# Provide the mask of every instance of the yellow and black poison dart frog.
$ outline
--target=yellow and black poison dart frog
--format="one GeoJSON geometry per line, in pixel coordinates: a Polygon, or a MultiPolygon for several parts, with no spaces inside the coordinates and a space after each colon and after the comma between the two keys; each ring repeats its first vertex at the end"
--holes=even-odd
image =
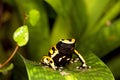
{"type": "Polygon", "coordinates": [[[51,67],[55,70],[61,68],[59,67],[63,67],[67,64],[70,63],[71,59],[72,59],[72,55],[74,54],[78,56],[79,60],[82,62],[82,66],[81,64],[80,68],[89,68],[89,65],[88,67],[84,58],[83,58],[79,52],[75,49],[75,45],[76,41],[75,39],[61,39],[57,44],[50,49],[48,54],[50,55],[48,56],[43,56],[41,60],[42,65],[43,64],[51,67]]]}

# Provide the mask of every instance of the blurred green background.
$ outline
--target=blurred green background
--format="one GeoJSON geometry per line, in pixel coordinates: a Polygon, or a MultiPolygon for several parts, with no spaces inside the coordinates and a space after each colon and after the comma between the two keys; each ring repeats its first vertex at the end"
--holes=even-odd
{"type": "MultiPolygon", "coordinates": [[[[16,29],[24,24],[27,24],[29,29],[29,41],[27,45],[23,47],[20,48],[19,51],[22,55],[28,59],[32,60],[39,61],[42,56],[48,53],[49,48],[54,44],[56,44],[59,39],[64,38],[74,38],[77,40],[76,49],[77,47],[80,51],[83,50],[91,51],[94,53],[105,62],[112,72],[116,80],[120,80],[120,69],[119,71],[120,65],[120,0],[1,0],[0,3],[0,63],[4,62],[15,48],[16,44],[13,39],[13,34],[16,29]]],[[[6,80],[11,78],[9,78],[11,74],[5,74],[9,77],[7,78],[6,76],[6,80]]]]}

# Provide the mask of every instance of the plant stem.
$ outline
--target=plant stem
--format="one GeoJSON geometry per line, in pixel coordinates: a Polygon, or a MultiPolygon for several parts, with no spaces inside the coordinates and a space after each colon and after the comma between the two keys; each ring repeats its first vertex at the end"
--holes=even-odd
{"type": "Polygon", "coordinates": [[[14,56],[16,53],[19,47],[18,45],[17,45],[14,50],[10,57],[2,64],[0,64],[0,68],[4,67],[14,56]]]}

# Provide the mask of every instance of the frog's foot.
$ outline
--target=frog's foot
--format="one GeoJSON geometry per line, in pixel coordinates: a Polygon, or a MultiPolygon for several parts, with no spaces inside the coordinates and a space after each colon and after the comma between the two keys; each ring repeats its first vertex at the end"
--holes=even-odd
{"type": "Polygon", "coordinates": [[[63,71],[63,67],[58,67],[55,69],[61,71],[59,72],[63,71]]]}
{"type": "Polygon", "coordinates": [[[66,76],[70,74],[71,73],[64,72],[66,71],[62,71],[59,73],[63,76],[66,76]]]}
{"type": "Polygon", "coordinates": [[[80,66],[75,67],[78,69],[90,69],[92,67],[85,64],[83,64],[80,66]]]}

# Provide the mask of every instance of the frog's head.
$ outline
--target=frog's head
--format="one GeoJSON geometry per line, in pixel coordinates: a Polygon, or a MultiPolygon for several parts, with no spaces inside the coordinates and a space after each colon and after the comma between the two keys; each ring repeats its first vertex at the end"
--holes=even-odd
{"type": "Polygon", "coordinates": [[[76,40],[73,38],[71,39],[63,39],[59,40],[63,43],[68,44],[75,44],[76,40]]]}
{"type": "Polygon", "coordinates": [[[55,70],[56,70],[56,67],[54,63],[53,59],[48,56],[43,56],[41,60],[41,63],[45,65],[47,65],[51,67],[55,70]]]}
{"type": "Polygon", "coordinates": [[[71,39],[62,39],[56,44],[58,45],[56,45],[58,49],[63,48],[67,48],[71,49],[75,47],[75,42],[77,41],[73,38],[71,39]]]}

